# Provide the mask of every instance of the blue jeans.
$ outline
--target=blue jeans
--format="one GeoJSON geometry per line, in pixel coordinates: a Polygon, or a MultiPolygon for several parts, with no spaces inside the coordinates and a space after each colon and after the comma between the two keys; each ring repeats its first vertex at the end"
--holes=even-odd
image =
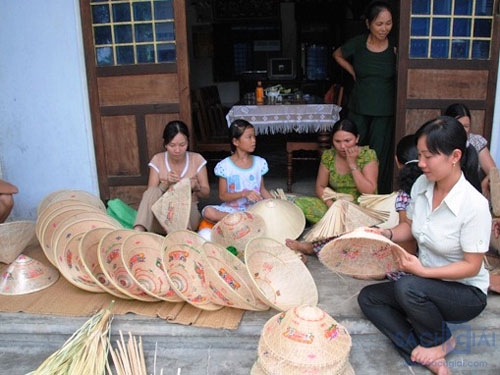
{"type": "Polygon", "coordinates": [[[446,322],[460,323],[468,321],[479,315],[486,306],[487,297],[480,289],[457,282],[453,282],[436,279],[427,279],[412,275],[407,275],[396,281],[386,282],[370,285],[362,289],[358,297],[359,306],[368,319],[385,335],[391,340],[408,364],[412,364],[411,353],[416,346],[431,347],[443,344],[452,336],[446,322]]]}

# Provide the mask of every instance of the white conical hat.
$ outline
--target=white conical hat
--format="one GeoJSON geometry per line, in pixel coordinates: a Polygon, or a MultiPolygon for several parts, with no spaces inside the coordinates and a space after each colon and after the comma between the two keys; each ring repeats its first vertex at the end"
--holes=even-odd
{"type": "Polygon", "coordinates": [[[306,224],[306,220],[303,211],[297,206],[291,202],[281,199],[270,198],[259,201],[248,209],[249,212],[260,215],[263,219],[266,227],[265,236],[274,239],[284,244],[287,238],[292,239],[298,238],[304,230],[306,224]]]}
{"type": "Polygon", "coordinates": [[[258,214],[253,213],[246,211],[241,212],[235,212],[227,215],[212,228],[211,236],[211,240],[226,247],[233,246],[237,249],[238,253],[242,255],[249,240],[253,238],[264,236],[266,232],[266,225],[263,218],[258,214]]]}
{"type": "Polygon", "coordinates": [[[335,272],[363,279],[383,279],[388,272],[392,272],[397,270],[397,265],[393,255],[393,251],[401,251],[406,252],[401,247],[379,234],[371,232],[365,228],[359,228],[334,239],[323,247],[318,256],[320,261],[330,269],[335,272]]]}
{"type": "Polygon", "coordinates": [[[299,254],[290,249],[285,245],[273,239],[265,237],[258,237],[249,241],[246,247],[244,255],[247,270],[255,286],[260,299],[268,303],[268,305],[280,311],[285,311],[294,306],[305,304],[316,305],[318,302],[318,293],[316,285],[312,276],[307,268],[301,259],[299,254]]]}
{"type": "Polygon", "coordinates": [[[45,289],[55,283],[59,279],[59,274],[57,270],[51,266],[42,263],[25,255],[21,254],[17,258],[4,272],[0,281],[0,294],[7,295],[19,295],[31,293],[45,289]]]}

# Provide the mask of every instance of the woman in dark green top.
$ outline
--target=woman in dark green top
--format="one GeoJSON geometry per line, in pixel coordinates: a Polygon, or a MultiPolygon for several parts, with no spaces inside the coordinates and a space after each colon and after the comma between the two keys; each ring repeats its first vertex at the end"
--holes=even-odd
{"type": "Polygon", "coordinates": [[[333,53],[334,60],[352,76],[355,82],[350,96],[348,117],[357,124],[360,134],[360,144],[368,145],[376,151],[380,164],[380,171],[378,181],[379,194],[392,192],[394,113],[396,50],[388,37],[392,27],[392,12],[388,4],[382,1],[375,1],[370,4],[365,14],[367,27],[370,33],[352,38],[333,53]]]}

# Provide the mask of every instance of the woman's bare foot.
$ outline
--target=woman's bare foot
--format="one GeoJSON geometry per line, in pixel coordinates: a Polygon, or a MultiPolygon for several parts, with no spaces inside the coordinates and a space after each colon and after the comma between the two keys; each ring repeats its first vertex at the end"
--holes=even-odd
{"type": "Polygon", "coordinates": [[[431,364],[424,366],[426,367],[433,373],[437,375],[450,375],[451,373],[446,361],[443,357],[442,359],[435,361],[431,364]]]}
{"type": "Polygon", "coordinates": [[[287,247],[295,251],[297,251],[303,254],[309,255],[313,255],[314,253],[312,243],[308,242],[303,242],[295,240],[290,239],[286,239],[285,243],[287,247]]]}
{"type": "Polygon", "coordinates": [[[447,341],[440,345],[432,347],[424,347],[420,345],[414,348],[411,354],[411,360],[415,362],[419,363],[427,367],[442,360],[444,360],[445,356],[454,350],[456,344],[455,340],[452,335],[447,341]]]}
{"type": "Polygon", "coordinates": [[[489,290],[495,293],[500,294],[500,274],[496,274],[492,272],[490,272],[490,281],[489,290]]]}

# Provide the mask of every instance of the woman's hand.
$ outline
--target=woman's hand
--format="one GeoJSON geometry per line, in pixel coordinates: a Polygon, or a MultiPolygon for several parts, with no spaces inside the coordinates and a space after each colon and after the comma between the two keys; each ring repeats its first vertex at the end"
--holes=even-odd
{"type": "Polygon", "coordinates": [[[402,249],[397,248],[393,247],[392,250],[394,259],[395,259],[398,269],[398,270],[407,272],[419,276],[423,276],[424,267],[416,256],[409,253],[402,249]]]}
{"type": "Polygon", "coordinates": [[[351,169],[356,168],[357,168],[357,166],[356,162],[360,152],[360,147],[356,145],[356,146],[351,147],[347,148],[343,148],[346,154],[346,158],[348,165],[351,169]]]}

